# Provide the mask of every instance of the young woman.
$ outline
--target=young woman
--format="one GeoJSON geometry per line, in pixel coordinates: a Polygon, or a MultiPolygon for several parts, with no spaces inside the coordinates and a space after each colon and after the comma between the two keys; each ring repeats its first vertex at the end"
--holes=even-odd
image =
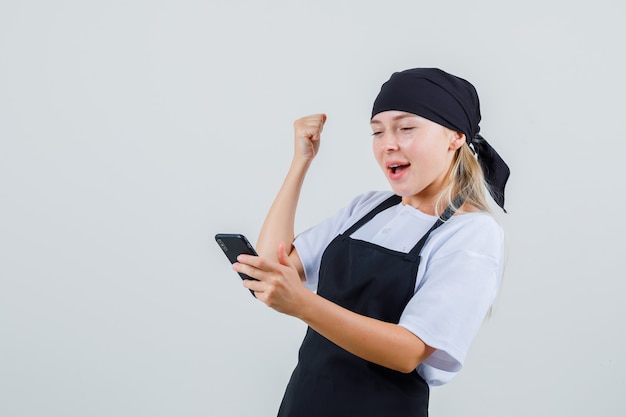
{"type": "Polygon", "coordinates": [[[299,353],[299,361],[289,383],[279,411],[279,417],[428,416],[429,386],[445,383],[460,370],[471,343],[496,296],[503,268],[503,232],[490,214],[485,192],[487,188],[501,208],[504,204],[504,186],[509,174],[507,165],[479,134],[480,104],[474,87],[467,81],[435,68],[416,68],[392,74],[375,100],[370,122],[373,132],[373,152],[393,192],[370,192],[359,196],[335,215],[295,237],[293,220],[305,174],[318,151],[325,114],[307,116],[295,121],[295,150],[290,169],[262,227],[256,248],[260,257],[240,256],[233,268],[259,280],[244,280],[244,286],[254,291],[258,299],[276,310],[303,320],[309,326],[299,353]]]}

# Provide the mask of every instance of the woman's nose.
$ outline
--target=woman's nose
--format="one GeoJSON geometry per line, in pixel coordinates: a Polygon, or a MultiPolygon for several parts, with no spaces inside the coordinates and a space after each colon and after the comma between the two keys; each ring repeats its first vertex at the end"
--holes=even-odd
{"type": "Polygon", "coordinates": [[[396,137],[397,136],[392,133],[386,133],[384,137],[382,144],[383,149],[387,151],[394,150],[398,149],[398,142],[396,137]]]}

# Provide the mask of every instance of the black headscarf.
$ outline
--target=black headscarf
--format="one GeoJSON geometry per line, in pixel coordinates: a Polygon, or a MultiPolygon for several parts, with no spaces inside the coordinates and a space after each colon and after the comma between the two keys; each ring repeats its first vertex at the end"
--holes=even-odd
{"type": "Polygon", "coordinates": [[[479,123],[481,119],[479,98],[474,86],[467,81],[436,68],[416,68],[394,73],[388,81],[383,84],[373,106],[372,118],[378,113],[390,110],[402,111],[418,115],[455,131],[465,134],[466,140],[477,156],[489,187],[490,193],[498,205],[504,210],[504,189],[510,173],[509,167],[480,134],[479,123]]]}

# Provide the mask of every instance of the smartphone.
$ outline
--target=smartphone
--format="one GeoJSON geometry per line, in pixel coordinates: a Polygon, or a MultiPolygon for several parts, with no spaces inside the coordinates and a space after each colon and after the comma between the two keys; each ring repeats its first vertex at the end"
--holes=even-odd
{"type": "MultiPolygon", "coordinates": [[[[243,254],[258,256],[253,247],[245,236],[241,234],[224,234],[220,233],[215,235],[215,239],[218,244],[231,263],[234,264],[237,260],[238,255],[243,254]]],[[[238,273],[242,279],[256,280],[256,279],[242,273],[238,273]]],[[[255,296],[254,292],[250,290],[253,296],[255,296]]]]}

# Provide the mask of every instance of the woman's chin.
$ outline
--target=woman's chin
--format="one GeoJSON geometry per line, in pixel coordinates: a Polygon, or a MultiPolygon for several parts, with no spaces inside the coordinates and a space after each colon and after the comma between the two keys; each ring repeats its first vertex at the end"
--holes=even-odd
{"type": "Polygon", "coordinates": [[[408,189],[392,182],[390,182],[391,188],[394,193],[399,196],[404,197],[408,197],[414,195],[414,190],[408,189]]]}

